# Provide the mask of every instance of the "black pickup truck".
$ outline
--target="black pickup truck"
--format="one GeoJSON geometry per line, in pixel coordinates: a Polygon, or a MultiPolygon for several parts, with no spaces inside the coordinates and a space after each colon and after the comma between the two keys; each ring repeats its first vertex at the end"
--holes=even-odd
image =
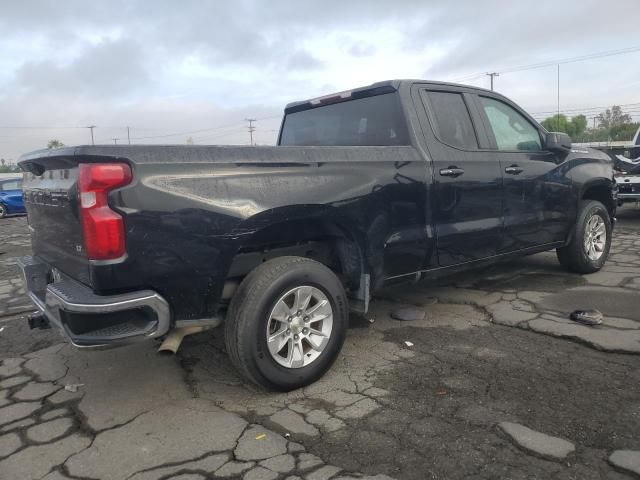
{"type": "Polygon", "coordinates": [[[429,278],[556,248],[560,264],[575,272],[586,273],[600,270],[608,255],[617,200],[612,165],[607,155],[590,149],[573,149],[568,135],[548,132],[512,101],[494,92],[460,85],[414,80],[384,82],[286,106],[277,146],[81,146],[28,153],[19,162],[24,172],[24,195],[32,238],[33,256],[21,258],[26,288],[42,315],[32,318],[32,323],[54,323],[78,347],[101,347],[160,337],[186,326],[212,327],[224,321],[227,350],[234,364],[249,379],[270,389],[289,390],[314,382],[332,365],[345,339],[349,311],[366,312],[371,295],[384,284],[429,278]]]}

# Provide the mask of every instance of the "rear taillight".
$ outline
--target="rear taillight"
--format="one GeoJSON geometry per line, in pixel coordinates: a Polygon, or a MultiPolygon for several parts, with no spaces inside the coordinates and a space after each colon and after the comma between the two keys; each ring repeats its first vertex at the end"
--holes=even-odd
{"type": "Polygon", "coordinates": [[[80,164],[78,185],[82,228],[86,253],[90,260],[108,260],[120,258],[125,255],[125,235],[123,217],[109,208],[108,201],[108,192],[116,188],[121,187],[131,182],[132,176],[130,167],[123,163],[98,163],[96,164],[80,164]]]}

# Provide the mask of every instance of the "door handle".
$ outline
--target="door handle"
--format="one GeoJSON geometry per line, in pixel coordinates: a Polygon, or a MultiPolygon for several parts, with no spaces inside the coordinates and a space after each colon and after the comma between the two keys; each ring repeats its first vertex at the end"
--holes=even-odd
{"type": "Polygon", "coordinates": [[[464,170],[455,166],[450,166],[450,167],[442,169],[441,168],[439,172],[441,176],[457,177],[463,174],[464,174],[464,170]]]}
{"type": "Polygon", "coordinates": [[[519,166],[515,164],[505,168],[505,173],[513,175],[517,175],[523,172],[523,169],[519,167],[519,166]]]}

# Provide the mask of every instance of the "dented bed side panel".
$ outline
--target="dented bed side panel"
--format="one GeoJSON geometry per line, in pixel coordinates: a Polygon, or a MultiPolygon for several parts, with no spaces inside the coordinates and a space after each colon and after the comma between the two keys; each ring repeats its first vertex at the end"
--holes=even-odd
{"type": "MultiPolygon", "coordinates": [[[[200,318],[213,314],[234,256],[256,233],[266,228],[298,220],[324,222],[345,230],[345,234],[356,243],[366,264],[362,266],[378,284],[385,277],[419,270],[428,263],[432,245],[425,212],[428,191],[426,162],[413,147],[118,147],[79,147],[75,152],[82,161],[108,157],[127,161],[133,168],[133,183],[110,194],[110,205],[125,216],[127,255],[122,262],[106,265],[92,265],[90,269],[93,288],[100,293],[145,288],[156,290],[170,302],[176,319],[200,318]]],[[[275,233],[272,244],[279,243],[275,233]]]]}

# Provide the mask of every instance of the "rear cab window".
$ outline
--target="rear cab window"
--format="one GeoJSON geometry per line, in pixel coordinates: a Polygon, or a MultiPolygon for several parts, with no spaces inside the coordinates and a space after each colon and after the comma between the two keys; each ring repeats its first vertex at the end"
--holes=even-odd
{"type": "Polygon", "coordinates": [[[393,92],[349,100],[331,104],[323,105],[286,114],[282,128],[279,145],[286,146],[397,146],[410,145],[410,141],[407,124],[397,92],[393,92]]]}

